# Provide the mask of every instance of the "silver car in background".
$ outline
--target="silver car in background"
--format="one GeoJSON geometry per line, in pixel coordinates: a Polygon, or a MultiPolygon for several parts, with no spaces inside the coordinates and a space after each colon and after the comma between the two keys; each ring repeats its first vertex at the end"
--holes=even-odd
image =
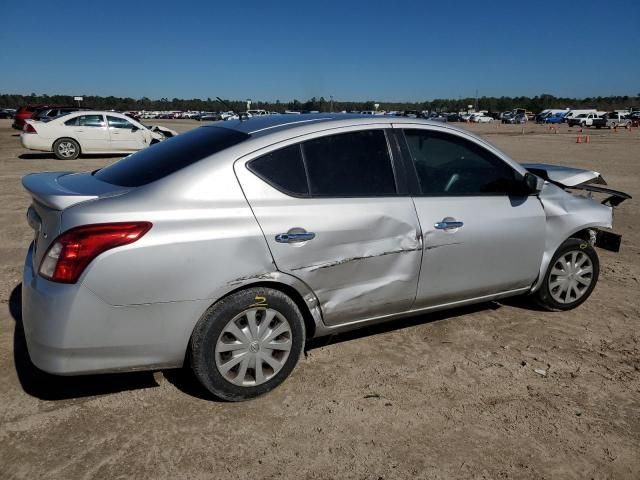
{"type": "Polygon", "coordinates": [[[461,129],[421,119],[332,115],[272,115],[203,126],[132,155],[93,173],[42,173],[25,176],[22,183],[34,200],[26,215],[35,235],[24,264],[23,317],[29,353],[34,364],[47,372],[63,375],[174,367],[190,364],[201,383],[216,397],[241,401],[270,391],[292,372],[307,339],[419,313],[530,293],[547,309],[568,310],[585,301],[597,283],[599,266],[594,244],[617,251],[621,238],[610,232],[613,207],[629,196],[601,186],[604,182],[597,172],[544,165],[520,165],[485,141],[461,129]],[[603,204],[590,196],[606,194],[603,204]]]}

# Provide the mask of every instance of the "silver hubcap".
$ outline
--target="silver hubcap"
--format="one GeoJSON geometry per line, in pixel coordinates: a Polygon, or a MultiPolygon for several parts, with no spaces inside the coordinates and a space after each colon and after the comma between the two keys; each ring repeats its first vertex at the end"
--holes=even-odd
{"type": "Polygon", "coordinates": [[[58,151],[60,155],[66,158],[72,157],[75,153],[76,149],[74,144],[70,142],[61,142],[58,146],[58,151]]]}
{"type": "Polygon", "coordinates": [[[556,302],[564,304],[575,302],[585,294],[593,280],[593,266],[591,261],[585,253],[580,251],[571,251],[558,258],[552,268],[549,278],[549,291],[552,297],[556,302]]]}
{"type": "Polygon", "coordinates": [[[290,352],[292,343],[292,334],[290,325],[284,316],[275,310],[268,308],[251,308],[244,311],[229,321],[222,331],[217,341],[215,349],[215,361],[217,369],[226,380],[236,385],[249,387],[256,386],[268,381],[280,371],[286,362],[290,352]]]}

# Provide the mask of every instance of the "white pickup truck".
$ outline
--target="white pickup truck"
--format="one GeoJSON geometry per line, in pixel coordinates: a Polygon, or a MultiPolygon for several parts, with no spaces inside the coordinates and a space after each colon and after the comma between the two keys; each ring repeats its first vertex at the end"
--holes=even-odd
{"type": "Polygon", "coordinates": [[[632,120],[628,118],[626,114],[624,114],[617,112],[610,112],[606,114],[606,126],[611,129],[614,128],[630,128],[632,124],[632,120]]]}
{"type": "Polygon", "coordinates": [[[567,121],[568,126],[592,127],[601,128],[606,126],[606,119],[602,117],[597,113],[584,113],[576,116],[572,118],[567,121]]]}

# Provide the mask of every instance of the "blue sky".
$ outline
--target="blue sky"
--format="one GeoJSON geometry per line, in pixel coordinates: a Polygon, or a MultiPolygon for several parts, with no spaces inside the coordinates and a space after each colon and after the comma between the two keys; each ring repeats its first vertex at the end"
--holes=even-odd
{"type": "Polygon", "coordinates": [[[0,35],[0,93],[88,94],[159,98],[200,98],[215,97],[262,100],[305,100],[313,96],[349,100],[403,101],[474,96],[477,88],[480,96],[555,94],[561,96],[635,95],[640,92],[640,0],[564,2],[522,1],[315,1],[170,1],[29,1],[3,2],[0,35]]]}

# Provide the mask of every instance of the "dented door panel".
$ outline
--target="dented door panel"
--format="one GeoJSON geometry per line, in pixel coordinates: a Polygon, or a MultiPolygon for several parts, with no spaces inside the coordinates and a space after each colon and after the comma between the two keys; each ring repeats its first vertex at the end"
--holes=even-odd
{"type": "Polygon", "coordinates": [[[244,163],[237,162],[235,170],[243,189],[267,241],[278,270],[293,275],[308,285],[318,298],[325,324],[332,325],[408,310],[415,298],[422,253],[420,229],[411,197],[337,198],[296,198],[285,195],[263,181],[245,168],[244,163]],[[289,243],[276,240],[277,235],[304,232],[315,234],[313,239],[289,243]]]}

